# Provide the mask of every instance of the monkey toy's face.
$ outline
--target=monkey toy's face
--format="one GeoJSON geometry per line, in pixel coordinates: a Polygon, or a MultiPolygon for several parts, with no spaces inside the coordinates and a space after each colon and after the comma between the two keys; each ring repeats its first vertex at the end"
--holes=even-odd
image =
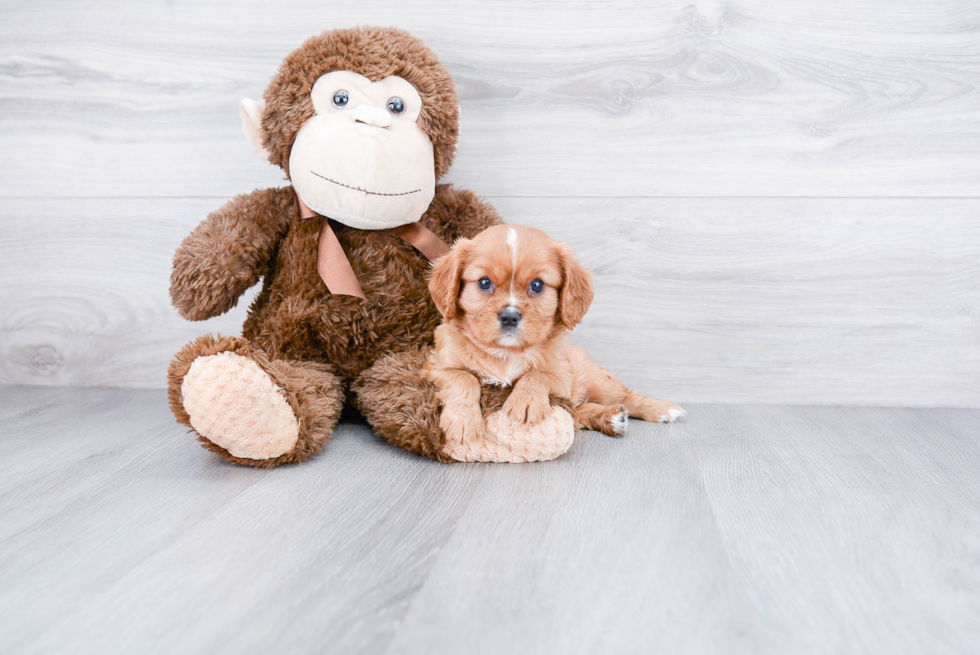
{"type": "Polygon", "coordinates": [[[311,98],[316,114],[302,126],[294,142],[289,161],[290,178],[303,201],[315,211],[352,227],[363,229],[380,229],[394,227],[418,220],[433,198],[435,187],[433,147],[429,138],[416,124],[422,105],[421,97],[412,85],[400,77],[392,76],[376,82],[351,71],[336,71],[321,76],[312,87],[311,98]]]}
{"type": "MultiPolygon", "coordinates": [[[[289,176],[298,195],[313,211],[355,228],[376,230],[395,227],[417,221],[428,207],[435,193],[433,143],[417,124],[423,102],[413,85],[398,76],[389,76],[375,82],[356,72],[341,70],[321,75],[312,87],[311,98],[315,114],[304,123],[296,135],[289,158],[289,176]]],[[[243,103],[243,117],[260,109],[243,103]]],[[[247,120],[246,135],[251,137],[247,120]]]]}

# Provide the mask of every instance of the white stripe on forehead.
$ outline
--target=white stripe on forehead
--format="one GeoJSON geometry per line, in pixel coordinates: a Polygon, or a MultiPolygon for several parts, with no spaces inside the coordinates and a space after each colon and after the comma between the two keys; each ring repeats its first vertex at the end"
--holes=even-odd
{"type": "Polygon", "coordinates": [[[518,238],[518,234],[513,227],[509,228],[506,240],[512,251],[512,266],[510,286],[510,291],[509,306],[512,308],[516,307],[517,299],[514,293],[514,277],[517,271],[518,238]]]}
{"type": "Polygon", "coordinates": [[[514,295],[514,276],[517,275],[517,230],[511,227],[507,229],[507,245],[510,246],[510,257],[511,261],[510,274],[510,307],[517,307],[517,296],[514,295]]]}

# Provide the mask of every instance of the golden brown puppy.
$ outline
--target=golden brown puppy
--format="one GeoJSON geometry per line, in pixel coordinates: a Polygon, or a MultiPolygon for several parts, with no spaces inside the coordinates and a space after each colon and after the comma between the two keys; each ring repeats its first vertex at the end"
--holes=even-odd
{"type": "Polygon", "coordinates": [[[443,408],[439,427],[465,441],[482,437],[486,427],[480,409],[480,383],[514,387],[502,410],[517,422],[538,423],[551,413],[549,394],[571,399],[575,407],[575,428],[597,430],[614,437],[623,434],[630,415],[646,421],[671,422],[685,413],[679,405],[637,394],[589,359],[584,350],[566,343],[566,333],[581,321],[593,298],[591,274],[575,260],[568,245],[556,243],[540,230],[521,226],[500,225],[488,228],[473,239],[460,239],[448,254],[437,261],[428,287],[444,321],[435,331],[435,350],[426,367],[426,375],[437,385],[443,408]]]}

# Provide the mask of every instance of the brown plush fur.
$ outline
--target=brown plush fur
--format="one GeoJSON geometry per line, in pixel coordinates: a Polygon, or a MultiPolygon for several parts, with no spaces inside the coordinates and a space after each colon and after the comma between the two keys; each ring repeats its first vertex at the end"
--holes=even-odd
{"type": "MultiPolygon", "coordinates": [[[[169,393],[171,408],[180,422],[190,424],[180,396],[182,380],[194,358],[229,350],[252,359],[282,388],[303,428],[296,449],[273,460],[249,460],[234,457],[202,437],[207,448],[237,463],[266,467],[305,460],[320,449],[330,435],[340,412],[335,402],[360,374],[385,355],[429,346],[440,317],[427,290],[428,261],[417,250],[388,231],[367,231],[332,224],[367,299],[330,294],[316,271],[319,220],[301,220],[293,187],[259,190],[237,197],[212,214],[185,239],[175,255],[170,289],[173,304],[187,320],[204,320],[233,308],[243,292],[263,278],[262,290],[252,305],[240,339],[202,337],[179,353],[170,368],[169,393]]],[[[449,73],[420,41],[399,30],[359,28],[326,33],[310,40],[286,59],[266,93],[266,108],[263,117],[264,141],[274,161],[286,170],[292,141],[305,120],[313,113],[308,94],[318,76],[335,69],[353,70],[374,80],[397,74],[414,84],[424,101],[419,123],[434,143],[436,176],[443,174],[452,160],[458,129],[457,100],[449,73]]],[[[473,237],[487,227],[502,222],[494,209],[470,192],[438,184],[434,198],[421,221],[448,245],[462,237],[473,237]]],[[[356,402],[372,423],[383,423],[388,396],[373,385],[368,396],[358,395],[356,402]]],[[[420,442],[417,448],[406,441],[404,447],[432,456],[420,442]]]]}

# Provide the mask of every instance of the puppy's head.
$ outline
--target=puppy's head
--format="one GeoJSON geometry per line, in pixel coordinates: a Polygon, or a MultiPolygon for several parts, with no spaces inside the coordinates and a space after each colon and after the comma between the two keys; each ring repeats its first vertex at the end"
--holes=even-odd
{"type": "Polygon", "coordinates": [[[459,240],[447,255],[436,262],[429,285],[434,302],[447,323],[453,322],[480,346],[490,349],[502,348],[519,349],[540,344],[552,335],[556,326],[571,329],[580,322],[592,301],[593,293],[590,273],[576,261],[567,245],[554,242],[540,230],[521,226],[498,225],[487,229],[472,240],[459,240]]]}

